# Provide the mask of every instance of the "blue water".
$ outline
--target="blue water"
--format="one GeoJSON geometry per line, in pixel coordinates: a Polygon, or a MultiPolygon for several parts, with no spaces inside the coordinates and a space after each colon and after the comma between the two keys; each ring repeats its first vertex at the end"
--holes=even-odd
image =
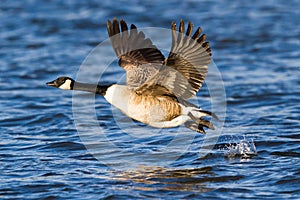
{"type": "MultiPolygon", "coordinates": [[[[0,199],[138,199],[142,198],[183,199],[300,199],[300,78],[300,22],[300,1],[198,1],[132,1],[49,1],[39,0],[17,1],[1,0],[0,7],[0,98],[1,105],[0,132],[0,199]],[[50,81],[61,75],[67,75],[75,78],[85,59],[97,45],[107,39],[105,21],[114,17],[121,18],[140,27],[156,27],[169,28],[171,21],[190,20],[197,26],[201,26],[211,44],[214,62],[221,74],[226,94],[225,103],[227,113],[217,113],[226,118],[222,132],[213,139],[214,131],[208,131],[207,135],[196,134],[185,129],[157,130],[129,120],[119,112],[108,105],[102,97],[96,97],[80,92],[64,91],[46,87],[45,82],[50,81]],[[91,105],[95,108],[93,118],[97,125],[83,115],[76,115],[82,111],[86,114],[91,105]],[[165,148],[169,148],[170,154],[159,154],[165,148]],[[97,132],[97,127],[102,131],[104,135],[97,132]],[[189,145],[182,147],[187,141],[189,145]],[[80,104],[73,103],[76,99],[80,104]]],[[[114,61],[100,81],[113,83],[122,78],[123,72],[114,61]]],[[[211,110],[210,97],[205,84],[199,95],[201,106],[206,109],[211,110]]],[[[93,73],[107,57],[100,53],[90,73],[90,83],[99,79],[93,73]]],[[[165,42],[157,36],[156,41],[165,42]]]]}

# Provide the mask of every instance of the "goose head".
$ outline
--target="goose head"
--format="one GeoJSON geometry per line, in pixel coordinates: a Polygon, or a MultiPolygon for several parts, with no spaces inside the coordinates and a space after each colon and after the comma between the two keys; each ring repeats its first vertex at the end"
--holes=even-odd
{"type": "Polygon", "coordinates": [[[75,81],[71,78],[63,76],[58,78],[53,81],[45,83],[49,86],[50,86],[66,90],[73,90],[73,88],[75,81]]]}

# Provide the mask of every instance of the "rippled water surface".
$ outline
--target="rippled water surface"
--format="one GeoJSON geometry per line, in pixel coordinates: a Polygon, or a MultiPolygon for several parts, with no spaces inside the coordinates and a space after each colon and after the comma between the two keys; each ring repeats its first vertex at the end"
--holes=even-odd
{"type": "MultiPolygon", "coordinates": [[[[143,198],[182,199],[241,199],[300,199],[300,188],[300,115],[300,26],[299,1],[207,1],[145,1],[141,2],[109,1],[39,1],[35,0],[21,1],[3,0],[0,5],[0,100],[1,104],[0,127],[0,199],[128,199],[143,198]],[[114,60],[100,78],[95,72],[99,69],[104,69],[112,50],[107,42],[106,20],[114,17],[123,18],[129,23],[134,23],[139,27],[154,27],[169,28],[171,21],[188,20],[201,27],[206,34],[213,50],[214,65],[210,68],[211,83],[207,82],[199,94],[198,101],[204,109],[212,110],[214,102],[211,94],[224,86],[227,98],[216,101],[226,109],[226,113],[216,110],[219,116],[226,117],[223,129],[219,128],[220,134],[209,130],[205,136],[191,132],[183,127],[163,130],[154,129],[130,120],[108,104],[103,98],[80,92],[63,91],[47,87],[44,83],[62,75],[80,78],[78,72],[82,63],[91,70],[83,71],[85,82],[113,83],[124,80],[124,73],[114,60]],[[97,54],[90,53],[102,41],[107,51],[97,54]],[[214,82],[214,66],[221,74],[223,82],[214,82]],[[99,55],[86,60],[87,55],[99,55]]],[[[163,45],[168,42],[163,34],[154,34],[153,41],[163,45]]]]}

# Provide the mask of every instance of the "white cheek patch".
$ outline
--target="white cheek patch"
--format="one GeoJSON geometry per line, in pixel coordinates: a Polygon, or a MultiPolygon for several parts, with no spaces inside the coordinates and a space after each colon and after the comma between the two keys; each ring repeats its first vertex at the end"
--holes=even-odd
{"type": "Polygon", "coordinates": [[[66,80],[65,83],[64,83],[60,86],[59,87],[60,89],[67,90],[71,90],[71,80],[66,80]]]}

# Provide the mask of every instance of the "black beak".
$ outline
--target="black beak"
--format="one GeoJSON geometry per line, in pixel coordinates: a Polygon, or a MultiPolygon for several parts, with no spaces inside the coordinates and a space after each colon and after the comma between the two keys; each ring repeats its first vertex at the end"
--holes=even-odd
{"type": "Polygon", "coordinates": [[[49,86],[56,87],[56,82],[54,81],[49,82],[45,83],[49,86]]]}

